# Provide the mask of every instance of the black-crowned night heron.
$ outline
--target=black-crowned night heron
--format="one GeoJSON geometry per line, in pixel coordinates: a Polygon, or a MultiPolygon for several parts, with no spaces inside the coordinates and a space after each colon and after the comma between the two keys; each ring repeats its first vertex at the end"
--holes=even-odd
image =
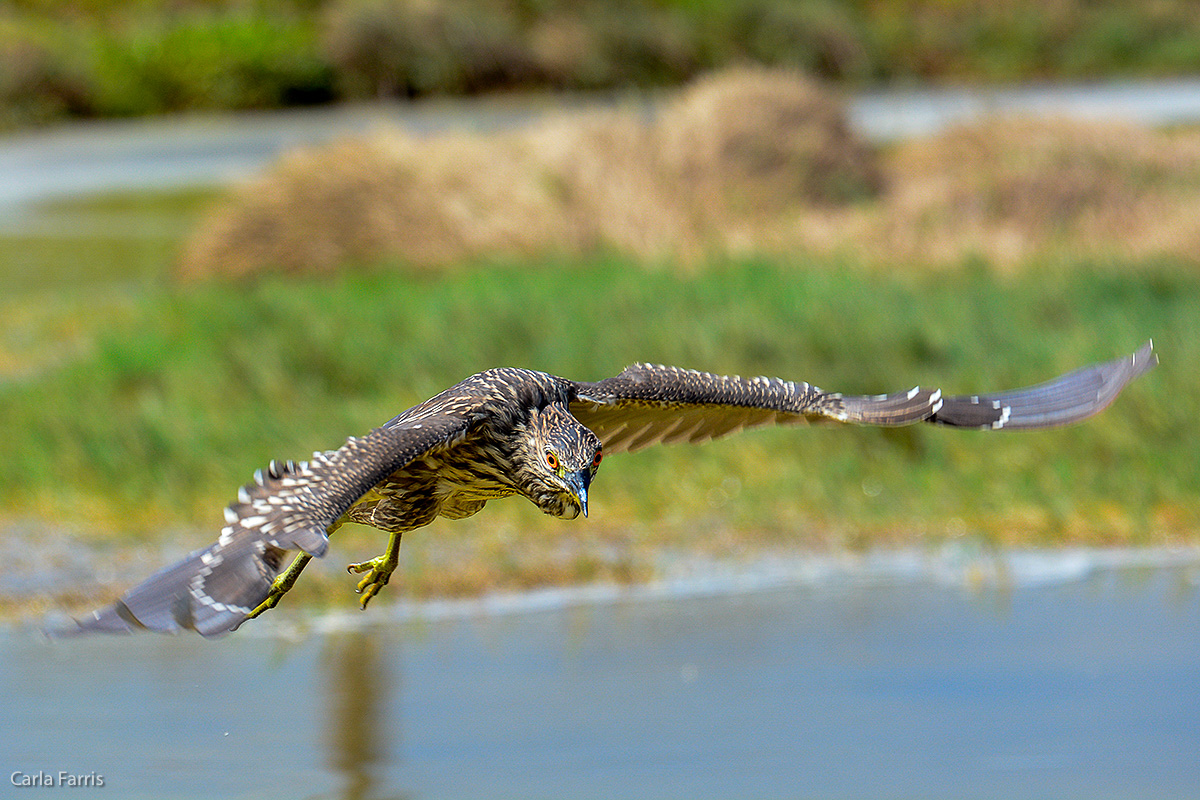
{"type": "Polygon", "coordinates": [[[986,430],[1047,428],[1078,422],[1103,410],[1129,382],[1158,363],[1150,342],[1131,355],[1078,370],[1037,386],[989,395],[943,396],[940,390],[920,388],[888,395],[848,396],[781,379],[720,376],[673,367],[638,364],[600,382],[579,382],[525,369],[501,368],[478,373],[335,450],[315,454],[309,462],[274,462],[239,492],[237,501],[225,510],[226,523],[217,542],[158,572],[110,605],[83,618],[72,632],[197,631],[205,636],[224,633],[279,603],[311,558],[326,553],[329,535],[348,520],[390,532],[386,553],[348,569],[365,574],[358,585],[363,607],[387,582],[396,567],[402,534],[442,516],[457,520],[479,512],[490,499],[521,494],[549,515],[570,519],[587,513],[589,488],[604,455],[636,450],[658,442],[701,442],[752,426],[820,419],[891,427],[921,422],[986,430]],[[289,551],[300,552],[287,570],[280,572],[289,551]]]}

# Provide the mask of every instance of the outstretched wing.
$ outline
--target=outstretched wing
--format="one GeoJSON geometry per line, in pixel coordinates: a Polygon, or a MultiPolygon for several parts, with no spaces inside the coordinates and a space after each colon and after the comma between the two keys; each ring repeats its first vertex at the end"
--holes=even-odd
{"type": "Polygon", "coordinates": [[[576,383],[571,410],[578,420],[597,434],[608,453],[636,450],[660,442],[700,442],[759,425],[826,419],[872,425],[895,426],[921,422],[990,429],[1027,429],[1065,425],[1090,417],[1109,405],[1125,385],[1157,363],[1150,341],[1132,355],[1077,370],[1038,386],[993,394],[944,397],[939,389],[917,388],[889,395],[853,396],[825,392],[810,384],[760,377],[721,376],[673,367],[635,364],[614,377],[593,383],[576,383]]]}
{"type": "Polygon", "coordinates": [[[466,432],[469,418],[460,414],[434,413],[421,415],[403,415],[363,437],[350,439],[340,449],[315,454],[310,462],[272,462],[268,470],[255,473],[255,482],[240,489],[237,502],[226,508],[226,523],[217,542],[158,572],[123,595],[117,602],[76,621],[78,627],[53,631],[57,635],[91,632],[125,633],[143,629],[172,633],[190,629],[209,636],[234,630],[267,595],[274,579],[279,574],[287,551],[300,550],[315,556],[323,555],[328,546],[327,529],[378,482],[425,453],[454,445],[466,432]]]}

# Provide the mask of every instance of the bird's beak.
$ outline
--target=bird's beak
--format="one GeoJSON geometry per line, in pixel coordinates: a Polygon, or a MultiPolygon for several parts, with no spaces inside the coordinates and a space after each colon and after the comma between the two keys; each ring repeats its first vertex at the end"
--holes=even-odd
{"type": "Polygon", "coordinates": [[[567,482],[576,499],[577,499],[581,508],[582,515],[586,518],[588,514],[588,490],[591,478],[591,471],[586,469],[571,473],[567,477],[567,482]]]}

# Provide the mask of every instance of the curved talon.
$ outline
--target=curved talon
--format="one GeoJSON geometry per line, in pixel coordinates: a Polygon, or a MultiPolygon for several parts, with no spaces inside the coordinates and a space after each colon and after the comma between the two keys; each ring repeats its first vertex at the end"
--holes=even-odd
{"type": "Polygon", "coordinates": [[[367,573],[357,585],[356,593],[361,595],[360,606],[365,609],[370,600],[387,584],[398,563],[397,559],[391,559],[384,555],[363,562],[348,564],[347,571],[351,573],[367,573]]]}

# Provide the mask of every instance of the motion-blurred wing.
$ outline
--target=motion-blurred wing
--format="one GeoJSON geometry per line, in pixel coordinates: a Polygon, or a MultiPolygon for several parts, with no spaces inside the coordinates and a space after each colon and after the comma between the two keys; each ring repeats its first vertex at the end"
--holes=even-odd
{"type": "Polygon", "coordinates": [[[328,546],[327,529],[377,483],[424,453],[451,446],[462,438],[468,423],[464,416],[427,416],[407,420],[403,416],[361,438],[351,438],[338,450],[315,454],[310,462],[272,462],[268,470],[255,473],[255,481],[239,490],[238,501],[225,509],[226,523],[217,542],[162,570],[123,595],[117,602],[76,621],[78,627],[52,631],[53,636],[93,632],[127,633],[143,629],[172,633],[191,629],[207,636],[234,630],[267,595],[273,581],[280,572],[287,551],[300,550],[317,557],[324,554],[328,546]]]}
{"type": "Polygon", "coordinates": [[[919,387],[889,395],[853,396],[825,392],[809,384],[762,377],[721,376],[674,367],[634,364],[615,377],[593,383],[577,383],[570,409],[580,422],[594,431],[609,452],[633,451],[659,442],[702,442],[746,428],[772,423],[790,423],[821,419],[871,425],[896,426],[921,422],[995,429],[1035,428],[1069,424],[1090,416],[1105,408],[1130,381],[1157,363],[1150,342],[1131,356],[1081,369],[1039,386],[989,395],[944,398],[940,390],[919,387]]]}
{"type": "Polygon", "coordinates": [[[1036,386],[988,395],[944,397],[942,405],[928,421],[944,425],[990,429],[1035,429],[1068,425],[1095,415],[1111,404],[1126,385],[1159,362],[1149,341],[1131,355],[1082,368],[1036,386]]]}

